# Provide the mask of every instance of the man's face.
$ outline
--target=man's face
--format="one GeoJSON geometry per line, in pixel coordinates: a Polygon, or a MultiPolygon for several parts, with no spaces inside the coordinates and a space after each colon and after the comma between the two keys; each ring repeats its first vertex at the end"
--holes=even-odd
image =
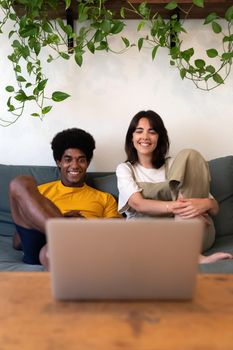
{"type": "Polygon", "coordinates": [[[66,149],[62,157],[61,161],[57,161],[57,164],[60,169],[61,176],[61,180],[64,185],[70,187],[79,187],[83,185],[85,178],[86,173],[89,163],[86,158],[85,154],[80,150],[75,148],[68,148],[70,149],[66,149]]]}

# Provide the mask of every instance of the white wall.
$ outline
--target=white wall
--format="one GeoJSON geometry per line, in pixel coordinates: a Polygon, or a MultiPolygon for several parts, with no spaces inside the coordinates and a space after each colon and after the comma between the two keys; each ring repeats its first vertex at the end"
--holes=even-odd
{"type": "MultiPolygon", "coordinates": [[[[151,53],[145,49],[139,54],[135,47],[122,55],[106,54],[101,52],[94,55],[86,54],[82,69],[77,67],[73,60],[67,61],[60,60],[48,65],[45,60],[45,68],[50,78],[49,87],[51,91],[58,90],[69,92],[72,96],[64,102],[55,104],[52,110],[43,121],[30,117],[31,109],[27,108],[23,116],[13,125],[9,127],[0,127],[0,163],[11,164],[32,164],[47,165],[54,164],[50,148],[50,142],[55,133],[69,127],[80,127],[92,133],[96,140],[97,147],[91,166],[91,170],[102,170],[109,171],[114,170],[117,164],[125,159],[123,147],[125,134],[129,123],[134,114],[143,109],[153,109],[161,115],[169,132],[171,143],[171,155],[185,147],[197,148],[208,159],[233,154],[233,72],[224,85],[214,90],[206,92],[196,89],[192,82],[180,79],[178,71],[169,66],[169,58],[166,51],[160,51],[153,63],[151,59],[151,53]]],[[[0,85],[1,118],[10,119],[5,106],[5,102],[8,96],[5,92],[5,86],[12,83],[13,76],[9,61],[4,57],[10,50],[7,36],[0,35],[1,54],[0,59],[0,70],[1,74],[0,85]]],[[[190,46],[197,46],[202,51],[202,43],[208,41],[210,47],[214,47],[214,35],[209,32],[206,27],[201,26],[202,21],[196,20],[191,20],[187,22],[191,33],[185,45],[190,46]]],[[[128,21],[128,25],[124,35],[133,38],[137,21],[128,21]]]]}

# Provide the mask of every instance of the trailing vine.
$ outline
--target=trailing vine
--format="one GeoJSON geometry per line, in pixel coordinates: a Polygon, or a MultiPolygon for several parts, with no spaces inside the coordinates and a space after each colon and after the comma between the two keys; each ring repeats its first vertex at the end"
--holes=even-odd
{"type": "Polygon", "coordinates": [[[154,59],[159,48],[168,48],[171,57],[170,64],[178,69],[182,79],[186,78],[192,81],[198,89],[209,91],[224,83],[231,71],[233,55],[233,33],[232,29],[233,19],[233,5],[225,12],[225,19],[227,23],[227,33],[224,32],[219,22],[221,18],[215,13],[211,13],[205,18],[204,25],[211,25],[211,29],[215,33],[222,45],[222,53],[214,48],[210,48],[206,49],[205,54],[209,61],[218,59],[218,63],[214,65],[201,58],[194,58],[195,52],[194,47],[182,50],[182,43],[181,34],[186,32],[184,25],[185,21],[188,17],[194,5],[200,7],[204,6],[203,0],[194,0],[188,11],[184,11],[175,1],[172,1],[164,7],[172,11],[177,10],[184,13],[184,18],[181,22],[177,13],[171,15],[170,19],[166,21],[157,13],[152,15],[150,8],[146,3],[142,3],[138,9],[130,3],[130,8],[121,8],[123,18],[126,11],[131,11],[142,18],[138,26],[138,31],[142,31],[147,25],[149,34],[138,39],[138,46],[139,52],[146,43],[152,50],[152,59],[154,59]]]}
{"type": "Polygon", "coordinates": [[[167,48],[170,56],[170,64],[178,69],[182,79],[186,78],[192,80],[196,87],[205,90],[210,90],[224,83],[231,70],[233,55],[233,35],[232,31],[233,15],[233,5],[225,13],[227,28],[226,34],[221,27],[218,14],[212,13],[206,17],[204,24],[210,26],[222,43],[222,53],[214,48],[207,48],[206,53],[207,60],[218,59],[219,67],[201,58],[194,58],[195,48],[182,49],[182,42],[181,35],[186,32],[184,24],[194,6],[204,7],[203,0],[194,0],[189,10],[185,12],[174,0],[166,5],[166,9],[171,11],[170,19],[163,19],[159,13],[153,13],[147,3],[143,2],[137,7],[128,1],[127,6],[120,8],[121,19],[116,19],[115,14],[106,7],[108,0],[77,0],[78,15],[76,31],[60,17],[54,20],[48,19],[48,11],[56,11],[62,2],[66,10],[71,7],[71,0],[0,0],[0,7],[4,15],[0,23],[0,34],[4,31],[6,23],[11,22],[11,27],[8,36],[13,52],[7,57],[12,65],[16,80],[15,85],[7,85],[6,90],[9,94],[7,101],[8,110],[14,118],[9,120],[1,118],[0,122],[2,126],[8,126],[16,122],[23,113],[27,102],[32,102],[34,111],[31,116],[43,119],[46,114],[50,112],[53,107],[53,102],[61,102],[70,96],[66,92],[54,91],[49,97],[46,92],[48,80],[43,71],[43,65],[40,58],[42,52],[49,48],[47,62],[50,63],[60,58],[67,60],[73,58],[80,68],[84,61],[85,53],[88,51],[94,54],[99,51],[116,52],[111,46],[111,38],[115,36],[120,39],[123,48],[116,53],[122,53],[131,47],[137,45],[140,52],[146,46],[151,48],[152,60],[156,55],[159,48],[167,48]],[[140,37],[136,43],[130,43],[129,39],[121,35],[126,25],[124,21],[127,12],[133,12],[140,20],[137,29],[138,33],[147,30],[147,34],[140,37]],[[15,5],[23,5],[24,13],[20,17],[15,11],[15,5]],[[184,19],[180,21],[175,9],[185,13],[184,19]],[[68,49],[68,40],[72,40],[74,44],[73,49],[68,49]]]}

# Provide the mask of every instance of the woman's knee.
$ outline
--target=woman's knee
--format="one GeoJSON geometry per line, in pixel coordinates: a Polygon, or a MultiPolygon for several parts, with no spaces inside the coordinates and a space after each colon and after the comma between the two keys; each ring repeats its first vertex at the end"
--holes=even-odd
{"type": "Polygon", "coordinates": [[[187,158],[185,159],[195,160],[193,161],[197,160],[201,160],[200,159],[205,161],[202,155],[197,150],[193,149],[184,149],[180,151],[177,155],[177,156],[187,158]]]}

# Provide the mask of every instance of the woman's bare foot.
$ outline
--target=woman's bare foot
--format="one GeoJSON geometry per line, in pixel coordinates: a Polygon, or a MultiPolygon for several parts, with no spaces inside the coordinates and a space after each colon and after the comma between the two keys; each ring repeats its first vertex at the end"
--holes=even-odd
{"type": "Polygon", "coordinates": [[[231,259],[233,259],[233,255],[229,253],[219,252],[212,254],[208,256],[200,255],[199,258],[199,262],[200,264],[204,264],[213,263],[220,260],[231,259]]]}

